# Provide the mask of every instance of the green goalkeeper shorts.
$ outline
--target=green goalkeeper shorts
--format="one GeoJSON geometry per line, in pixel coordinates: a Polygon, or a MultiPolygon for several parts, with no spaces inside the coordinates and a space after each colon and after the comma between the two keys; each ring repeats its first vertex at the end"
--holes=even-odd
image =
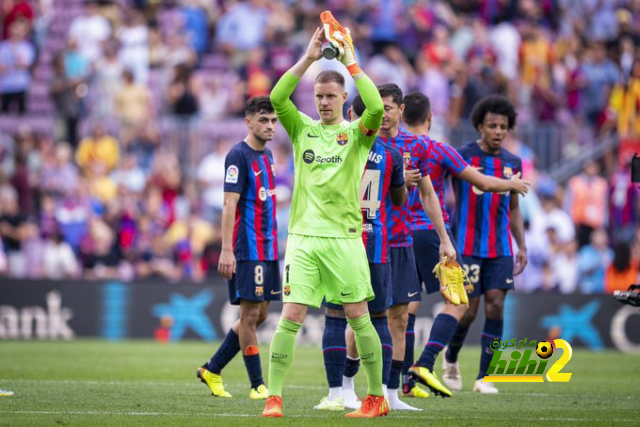
{"type": "Polygon", "coordinates": [[[331,238],[290,234],[287,243],[283,281],[283,302],[297,303],[315,307],[320,307],[324,297],[327,302],[335,304],[352,303],[373,300],[374,294],[370,281],[370,273],[365,249],[361,238],[331,238]]]}

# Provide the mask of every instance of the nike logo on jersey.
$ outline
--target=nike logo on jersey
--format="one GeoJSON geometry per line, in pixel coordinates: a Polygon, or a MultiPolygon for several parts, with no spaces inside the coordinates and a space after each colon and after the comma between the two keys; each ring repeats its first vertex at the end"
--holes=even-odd
{"type": "Polygon", "coordinates": [[[259,176],[262,172],[262,170],[258,170],[260,171],[254,171],[254,175],[257,176],[259,176]]]}
{"type": "Polygon", "coordinates": [[[343,297],[351,295],[353,293],[347,293],[341,292],[341,296],[343,296],[343,297]]]}
{"type": "Polygon", "coordinates": [[[318,135],[314,135],[310,133],[309,132],[307,136],[310,138],[319,138],[319,136],[318,135]]]}
{"type": "Polygon", "coordinates": [[[277,295],[281,293],[283,291],[278,291],[276,292],[272,290],[270,293],[272,294],[270,295],[277,295]]]}
{"type": "Polygon", "coordinates": [[[515,281],[512,279],[507,279],[506,282],[507,284],[511,284],[515,281]]]}
{"type": "Polygon", "coordinates": [[[411,298],[418,294],[420,292],[418,291],[419,292],[409,293],[408,292],[408,297],[411,298]]]}

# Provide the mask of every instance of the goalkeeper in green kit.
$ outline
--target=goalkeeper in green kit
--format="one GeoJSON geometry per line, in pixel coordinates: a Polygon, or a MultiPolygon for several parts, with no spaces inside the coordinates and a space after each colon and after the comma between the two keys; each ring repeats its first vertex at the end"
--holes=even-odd
{"type": "Polygon", "coordinates": [[[350,34],[327,11],[321,15],[324,29],[316,29],[305,54],[278,82],[270,96],[276,114],[292,141],[294,156],[295,184],[290,214],[289,235],[285,259],[283,283],[283,311],[270,347],[269,382],[270,393],[262,417],[283,417],[282,390],[286,374],[293,362],[296,335],[304,320],[309,306],[320,307],[324,297],[327,302],[343,305],[347,319],[355,334],[356,343],[368,381],[368,395],[358,410],[345,416],[357,418],[368,418],[387,415],[389,407],[382,390],[382,355],[381,342],[371,322],[367,302],[375,297],[370,282],[368,262],[362,239],[362,220],[360,204],[359,186],[368,155],[382,121],[384,107],[376,87],[358,66],[350,34]],[[366,106],[362,119],[349,123],[344,120],[342,113],[346,97],[344,76],[334,71],[323,71],[316,77],[314,86],[315,104],[321,120],[314,120],[299,111],[289,98],[302,76],[313,63],[322,57],[322,47],[325,36],[339,51],[338,59],[347,67],[366,106]]]}

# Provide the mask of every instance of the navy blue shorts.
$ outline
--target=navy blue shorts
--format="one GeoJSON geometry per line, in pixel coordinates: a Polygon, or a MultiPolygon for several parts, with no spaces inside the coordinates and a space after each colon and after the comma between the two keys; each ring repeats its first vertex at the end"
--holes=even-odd
{"type": "MultiPolygon", "coordinates": [[[[440,291],[440,285],[439,281],[433,272],[436,265],[440,260],[439,250],[440,244],[440,240],[435,230],[418,230],[413,232],[414,247],[414,251],[416,262],[420,283],[424,284],[427,294],[435,293],[440,291]]],[[[462,258],[456,250],[457,261],[462,267],[463,263],[462,258]]],[[[455,241],[450,230],[447,230],[452,243],[455,241]]]]}
{"type": "Polygon", "coordinates": [[[421,301],[421,287],[418,275],[413,249],[412,247],[390,247],[392,296],[391,306],[408,303],[414,301],[421,301]]]}
{"type": "MultiPolygon", "coordinates": [[[[368,309],[370,313],[380,313],[385,311],[389,308],[391,301],[391,264],[389,263],[385,264],[369,263],[371,282],[372,287],[375,294],[375,298],[368,302],[368,309]]],[[[343,310],[342,305],[327,303],[324,300],[323,305],[331,309],[339,310],[343,310]]]]}
{"type": "Polygon", "coordinates": [[[281,284],[278,261],[238,261],[236,265],[236,272],[229,282],[229,300],[232,305],[239,305],[241,300],[258,301],[256,302],[279,300],[281,299],[281,284]]]}
{"type": "Polygon", "coordinates": [[[485,258],[462,255],[463,263],[461,264],[467,273],[471,282],[474,286],[474,290],[468,297],[478,297],[492,289],[502,289],[509,290],[514,289],[514,275],[513,277],[514,262],[513,257],[507,256],[492,258],[485,258]]]}

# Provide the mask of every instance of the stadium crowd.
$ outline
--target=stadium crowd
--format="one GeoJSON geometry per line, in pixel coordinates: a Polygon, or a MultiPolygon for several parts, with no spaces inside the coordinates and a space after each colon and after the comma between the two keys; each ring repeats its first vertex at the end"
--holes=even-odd
{"type": "MultiPolygon", "coordinates": [[[[236,139],[220,136],[199,153],[193,135],[206,124],[238,121],[248,97],[268,94],[276,80],[295,62],[317,24],[320,11],[329,8],[357,37],[361,64],[376,83],[395,82],[405,91],[419,90],[430,96],[434,118],[432,137],[458,146],[469,141],[449,141],[450,130],[467,123],[472,106],[481,98],[493,92],[509,96],[517,106],[520,124],[553,125],[563,130],[563,149],[574,153],[613,134],[619,146],[596,161],[586,161],[582,173],[565,182],[555,182],[537,168],[534,151],[513,134],[505,146],[523,159],[524,176],[533,182],[536,190],[522,201],[530,263],[515,288],[525,292],[600,293],[625,288],[638,279],[640,239],[638,190],[630,183],[629,154],[640,148],[640,0],[427,0],[239,1],[171,0],[69,1],[68,14],[76,11],[60,48],[46,64],[43,48],[59,0],[4,0],[0,11],[2,34],[0,45],[0,89],[3,115],[30,115],[29,88],[33,73],[40,68],[50,70],[49,91],[56,118],[55,132],[38,134],[26,126],[0,136],[0,237],[5,250],[0,252],[0,274],[20,278],[50,278],[123,279],[163,277],[167,279],[204,281],[215,269],[220,248],[220,218],[225,155],[236,139]],[[168,118],[186,136],[170,142],[157,123],[168,118]]],[[[272,144],[277,174],[280,242],[286,244],[287,214],[293,181],[290,146],[281,137],[272,144]]],[[[313,114],[313,100],[297,97],[301,109],[313,114]]]]}

